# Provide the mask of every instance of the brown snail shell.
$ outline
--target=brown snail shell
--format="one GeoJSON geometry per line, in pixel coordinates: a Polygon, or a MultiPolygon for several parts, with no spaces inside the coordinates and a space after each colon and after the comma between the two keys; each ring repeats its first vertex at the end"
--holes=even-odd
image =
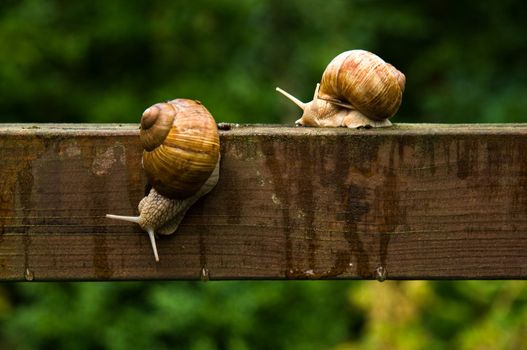
{"type": "Polygon", "coordinates": [[[140,216],[125,216],[106,214],[110,218],[137,223],[148,233],[154,253],[155,261],[159,260],[154,234],[172,234],[178,227],[188,209],[202,196],[211,191],[218,182],[220,154],[219,134],[213,117],[199,101],[184,99],[178,99],[163,103],[158,103],[145,110],[141,119],[140,139],[144,148],[142,163],[152,188],[148,196],[142,199],[138,206],[140,216]]]}
{"type": "Polygon", "coordinates": [[[335,57],[328,65],[323,73],[320,85],[315,90],[313,101],[307,103],[303,103],[279,88],[276,89],[304,110],[302,118],[298,120],[296,124],[311,126],[348,127],[352,128],[369,126],[378,127],[391,125],[388,119],[395,115],[401,105],[405,84],[405,76],[393,66],[374,54],[364,50],[351,50],[342,53],[335,57]]]}
{"type": "Polygon", "coordinates": [[[143,164],[148,180],[159,194],[172,198],[185,198],[196,192],[205,182],[215,168],[219,155],[219,136],[215,120],[205,107],[197,101],[185,99],[178,99],[165,103],[156,104],[145,111],[141,119],[141,128],[140,137],[144,147],[143,164]]]}
{"type": "Polygon", "coordinates": [[[378,56],[370,52],[362,50],[350,50],[337,55],[329,64],[322,75],[319,98],[351,105],[369,118],[376,120],[387,119],[395,115],[401,104],[405,85],[405,76],[390,64],[386,63],[378,56]]]}

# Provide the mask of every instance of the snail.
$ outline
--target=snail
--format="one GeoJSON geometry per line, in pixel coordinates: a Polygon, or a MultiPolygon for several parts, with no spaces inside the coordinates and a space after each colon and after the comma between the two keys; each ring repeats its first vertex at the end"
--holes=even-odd
{"type": "Polygon", "coordinates": [[[405,76],[393,66],[374,54],[364,50],[350,50],[340,54],[331,61],[323,73],[321,83],[317,84],[312,102],[305,103],[283,90],[277,87],[276,90],[284,95],[304,111],[302,117],[296,121],[296,125],[326,127],[346,127],[350,128],[369,127],[384,127],[392,125],[388,119],[395,115],[401,104],[402,96],[405,86],[405,76]]]}
{"type": "Polygon", "coordinates": [[[202,196],[211,191],[218,182],[219,174],[220,151],[219,136],[215,120],[206,108],[198,101],[186,99],[177,99],[164,103],[158,103],[145,110],[141,118],[140,137],[143,148],[142,164],[148,180],[152,187],[148,195],[141,200],[138,206],[139,216],[125,216],[106,214],[107,218],[122,220],[136,223],[148,233],[156,261],[159,261],[155,238],[155,234],[171,235],[178,227],[188,209],[202,196]]]}

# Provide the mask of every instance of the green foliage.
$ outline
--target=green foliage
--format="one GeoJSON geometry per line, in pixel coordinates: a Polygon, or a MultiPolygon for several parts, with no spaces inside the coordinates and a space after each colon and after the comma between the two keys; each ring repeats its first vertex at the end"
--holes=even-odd
{"type": "Polygon", "coordinates": [[[525,5],[512,0],[470,1],[462,3],[407,1],[354,1],[334,0],[322,2],[312,0],[272,1],[236,0],[203,1],[168,5],[165,1],[94,0],[89,2],[25,0],[0,2],[0,115],[3,121],[104,122],[136,122],[145,106],[174,97],[188,97],[202,100],[219,121],[254,122],[291,122],[301,113],[276,93],[273,88],[278,85],[306,100],[310,98],[325,66],[337,54],[350,48],[363,48],[375,52],[407,74],[407,85],[402,108],[395,121],[457,122],[526,122],[527,72],[524,68],[527,57],[527,46],[522,34],[527,28],[525,5]]]}
{"type": "MultiPolygon", "coordinates": [[[[138,122],[141,111],[150,104],[175,97],[200,98],[219,121],[262,123],[292,123],[301,113],[273,90],[278,85],[307,101],[326,64],[337,54],[350,48],[362,48],[375,52],[407,74],[407,84],[402,107],[395,122],[525,122],[527,117],[527,84],[526,5],[518,1],[504,0],[449,2],[338,0],[321,1],[307,0],[278,1],[231,0],[179,2],[106,0],[80,1],[3,0],[0,7],[0,122],[138,122]]],[[[527,329],[527,285],[520,281],[432,282],[278,282],[50,283],[8,284],[0,287],[0,348],[21,349],[43,348],[72,349],[110,348],[115,349],[154,348],[211,349],[449,349],[525,349],[524,335],[527,329]]]]}
{"type": "Polygon", "coordinates": [[[28,349],[39,348],[70,349],[146,349],[333,349],[337,350],[370,349],[525,349],[524,335],[527,325],[527,283],[520,281],[412,282],[307,281],[303,282],[175,282],[70,283],[64,284],[49,283],[15,284],[4,286],[0,298],[0,348],[28,349]]]}
{"type": "Polygon", "coordinates": [[[72,283],[59,285],[50,283],[40,283],[30,286],[18,284],[10,286],[9,290],[24,300],[23,304],[15,305],[16,309],[0,314],[3,343],[0,347],[27,349],[44,347],[75,349],[107,348],[118,349],[150,348],[213,349],[261,349],[272,348],[319,349],[346,339],[356,318],[350,317],[353,308],[345,302],[349,289],[346,283],[332,282],[321,283],[227,282],[194,283],[184,282],[158,282],[145,284],[146,283],[72,283]]]}

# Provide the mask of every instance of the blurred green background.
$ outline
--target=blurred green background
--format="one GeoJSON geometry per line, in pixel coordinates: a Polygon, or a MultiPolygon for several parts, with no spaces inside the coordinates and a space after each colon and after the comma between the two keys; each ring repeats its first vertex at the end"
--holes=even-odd
{"type": "MultiPolygon", "coordinates": [[[[501,0],[452,2],[446,1],[367,1],[257,0],[179,1],[128,1],[0,0],[0,122],[138,122],[142,110],[156,102],[176,97],[199,98],[219,121],[249,123],[292,123],[301,112],[273,90],[278,85],[304,100],[309,100],[326,64],[340,52],[357,47],[373,51],[407,75],[407,85],[400,112],[392,119],[396,122],[527,122],[527,4],[519,1],[501,0]]],[[[58,349],[135,348],[237,349],[527,349],[527,286],[524,281],[400,282],[325,281],[321,282],[257,282],[48,283],[0,284],[0,349],[54,348],[58,349]]]]}

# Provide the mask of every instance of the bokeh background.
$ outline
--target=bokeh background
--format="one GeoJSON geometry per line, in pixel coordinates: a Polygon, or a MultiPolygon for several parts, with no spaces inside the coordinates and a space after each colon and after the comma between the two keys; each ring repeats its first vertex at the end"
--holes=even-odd
{"type": "MultiPolygon", "coordinates": [[[[511,0],[465,1],[382,1],[306,0],[128,1],[0,0],[0,122],[138,122],[141,112],[150,104],[179,96],[202,100],[218,121],[246,123],[292,123],[301,112],[273,90],[278,85],[302,99],[309,100],[326,64],[340,52],[357,47],[373,51],[405,73],[408,78],[403,104],[393,122],[475,123],[482,122],[527,122],[527,4],[511,0]]],[[[523,281],[409,281],[231,282],[12,283],[0,285],[0,349],[29,349],[36,348],[79,349],[107,348],[116,349],[409,349],[527,349],[527,284],[523,281]]]]}

